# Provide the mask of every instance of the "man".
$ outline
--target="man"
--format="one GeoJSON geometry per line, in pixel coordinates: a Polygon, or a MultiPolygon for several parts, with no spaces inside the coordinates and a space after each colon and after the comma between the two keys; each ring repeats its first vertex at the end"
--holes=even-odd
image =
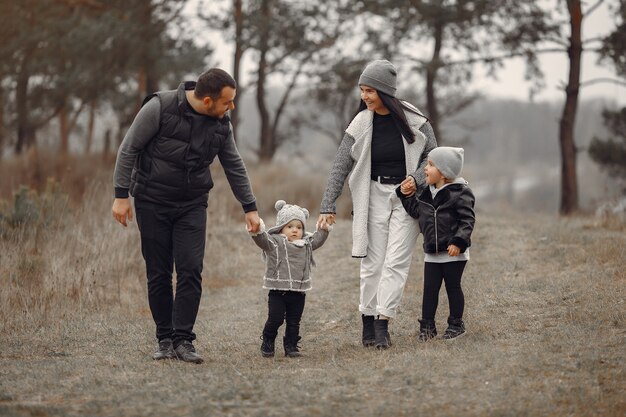
{"type": "Polygon", "coordinates": [[[234,195],[243,207],[248,231],[257,233],[260,223],[256,203],[244,163],[236,147],[227,111],[233,109],[236,92],[236,81],[222,69],[212,68],[201,74],[196,82],[184,82],[175,90],[158,92],[147,97],[126,135],[119,149],[114,173],[115,198],[112,209],[113,217],[124,226],[134,217],[128,193],[133,196],[141,241],[142,253],[146,264],[149,305],[155,322],[158,347],[152,359],[179,359],[187,362],[202,363],[203,359],[197,354],[192,342],[196,338],[193,331],[201,296],[201,276],[205,246],[208,194],[213,185],[209,167],[216,155],[220,161],[234,195]],[[174,265],[177,273],[176,292],[173,296],[172,277],[174,265]]]}

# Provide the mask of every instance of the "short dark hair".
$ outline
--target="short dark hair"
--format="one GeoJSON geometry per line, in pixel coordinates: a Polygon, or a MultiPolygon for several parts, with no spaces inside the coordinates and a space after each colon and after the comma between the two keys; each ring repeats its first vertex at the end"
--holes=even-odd
{"type": "Polygon", "coordinates": [[[220,97],[222,89],[227,86],[236,89],[236,81],[224,70],[217,68],[210,68],[199,76],[196,85],[194,89],[194,93],[196,97],[201,99],[208,96],[215,100],[216,100],[220,97]]]}

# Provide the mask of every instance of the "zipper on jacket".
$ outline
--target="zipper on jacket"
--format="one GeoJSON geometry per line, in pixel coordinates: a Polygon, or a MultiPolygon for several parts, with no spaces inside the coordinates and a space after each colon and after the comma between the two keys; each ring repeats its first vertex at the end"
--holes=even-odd
{"type": "Polygon", "coordinates": [[[418,199],[418,201],[424,204],[429,206],[433,209],[434,213],[434,217],[435,235],[435,239],[436,253],[438,253],[438,237],[437,218],[437,214],[438,208],[436,208],[432,205],[420,199],[418,199]]]}
{"type": "Polygon", "coordinates": [[[190,169],[187,165],[187,160],[191,146],[193,138],[192,136],[193,132],[193,117],[189,116],[190,115],[185,115],[185,117],[189,123],[190,141],[189,139],[188,145],[185,151],[183,162],[185,166],[186,170],[186,182],[183,191],[183,195],[185,198],[189,189],[190,181],[190,169]]]}
{"type": "Polygon", "coordinates": [[[438,208],[434,210],[434,215],[435,233],[435,239],[436,249],[436,253],[439,253],[438,246],[438,237],[437,218],[437,212],[438,208]]]}

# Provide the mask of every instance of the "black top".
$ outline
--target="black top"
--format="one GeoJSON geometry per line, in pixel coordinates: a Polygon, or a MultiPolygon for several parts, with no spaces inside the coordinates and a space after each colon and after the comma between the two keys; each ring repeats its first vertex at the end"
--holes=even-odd
{"type": "Polygon", "coordinates": [[[406,172],[405,151],[403,142],[403,138],[391,115],[380,115],[374,112],[373,127],[373,132],[371,150],[371,159],[372,165],[371,172],[372,176],[381,176],[402,177],[406,177],[406,172]]]}

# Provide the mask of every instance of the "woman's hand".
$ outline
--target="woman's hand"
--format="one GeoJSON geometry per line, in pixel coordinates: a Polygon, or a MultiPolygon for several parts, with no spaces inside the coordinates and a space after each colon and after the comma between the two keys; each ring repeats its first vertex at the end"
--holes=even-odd
{"type": "Polygon", "coordinates": [[[336,223],[336,219],[335,214],[329,213],[327,214],[320,214],[320,215],[316,224],[316,228],[323,228],[327,230],[328,230],[328,226],[331,226],[336,223]]]}
{"type": "Polygon", "coordinates": [[[417,190],[417,188],[415,180],[412,176],[407,176],[407,177],[400,185],[400,187],[402,194],[408,197],[412,196],[417,190]]]}

